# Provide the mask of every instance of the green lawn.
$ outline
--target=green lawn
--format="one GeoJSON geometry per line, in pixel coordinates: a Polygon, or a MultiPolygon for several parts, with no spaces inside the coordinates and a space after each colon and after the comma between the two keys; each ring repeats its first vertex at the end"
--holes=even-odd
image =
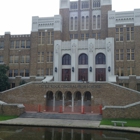
{"type": "MultiPolygon", "coordinates": [[[[100,124],[101,125],[109,125],[114,126],[114,124],[110,121],[124,121],[128,123],[124,124],[124,126],[129,127],[140,127],[140,119],[103,119],[100,124]]],[[[118,125],[117,123],[117,126],[121,126],[121,124],[118,125]]]]}
{"type": "Polygon", "coordinates": [[[0,115],[0,121],[12,119],[19,117],[17,116],[8,116],[0,115]]]}

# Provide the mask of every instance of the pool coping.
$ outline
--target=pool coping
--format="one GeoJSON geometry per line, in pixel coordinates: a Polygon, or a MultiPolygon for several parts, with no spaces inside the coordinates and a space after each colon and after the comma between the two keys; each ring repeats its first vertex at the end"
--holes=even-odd
{"type": "Polygon", "coordinates": [[[128,127],[112,126],[104,125],[100,125],[100,121],[83,120],[74,120],[58,119],[48,119],[32,118],[14,118],[16,119],[12,119],[4,121],[0,121],[0,125],[13,125],[24,126],[28,126],[45,127],[57,127],[74,128],[95,129],[110,130],[123,131],[136,132],[140,132],[140,128],[134,127],[128,127]]]}

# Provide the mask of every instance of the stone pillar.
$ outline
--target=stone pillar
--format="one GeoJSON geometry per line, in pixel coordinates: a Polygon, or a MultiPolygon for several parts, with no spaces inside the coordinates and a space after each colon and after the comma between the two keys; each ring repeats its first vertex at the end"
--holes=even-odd
{"type": "Polygon", "coordinates": [[[55,111],[55,93],[53,93],[53,111],[55,111]]]}
{"type": "Polygon", "coordinates": [[[63,96],[62,103],[62,110],[64,113],[64,93],[61,95],[63,96]]]}
{"type": "Polygon", "coordinates": [[[74,94],[72,94],[72,112],[74,112],[74,94]]]}

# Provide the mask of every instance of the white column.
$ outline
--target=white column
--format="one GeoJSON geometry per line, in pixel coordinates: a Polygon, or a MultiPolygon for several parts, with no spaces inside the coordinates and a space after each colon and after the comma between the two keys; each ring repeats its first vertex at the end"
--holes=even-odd
{"type": "Polygon", "coordinates": [[[55,93],[53,93],[53,111],[55,111],[55,93]]]}
{"type": "Polygon", "coordinates": [[[84,95],[80,95],[82,96],[81,103],[81,113],[83,113],[83,105],[84,95]]]}
{"type": "Polygon", "coordinates": [[[64,92],[62,95],[63,99],[62,100],[62,109],[63,107],[62,111],[64,112],[64,92]]]}
{"type": "Polygon", "coordinates": [[[81,106],[83,107],[84,95],[81,95],[82,99],[81,100],[81,106]]]}
{"type": "Polygon", "coordinates": [[[74,112],[74,94],[72,94],[72,112],[74,112]]]}

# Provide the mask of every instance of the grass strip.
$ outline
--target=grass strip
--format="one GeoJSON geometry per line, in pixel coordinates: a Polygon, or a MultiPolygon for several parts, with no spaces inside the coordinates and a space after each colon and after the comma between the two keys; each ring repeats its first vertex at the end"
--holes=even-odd
{"type": "MultiPolygon", "coordinates": [[[[102,119],[101,123],[99,124],[102,125],[109,125],[114,126],[114,122],[113,124],[111,121],[123,121],[128,123],[124,124],[125,127],[140,127],[140,119],[102,119]]],[[[117,124],[117,126],[123,126],[121,124],[117,124]]]]}
{"type": "Polygon", "coordinates": [[[17,116],[10,116],[0,115],[0,121],[1,121],[12,119],[19,117],[17,116]]]}

